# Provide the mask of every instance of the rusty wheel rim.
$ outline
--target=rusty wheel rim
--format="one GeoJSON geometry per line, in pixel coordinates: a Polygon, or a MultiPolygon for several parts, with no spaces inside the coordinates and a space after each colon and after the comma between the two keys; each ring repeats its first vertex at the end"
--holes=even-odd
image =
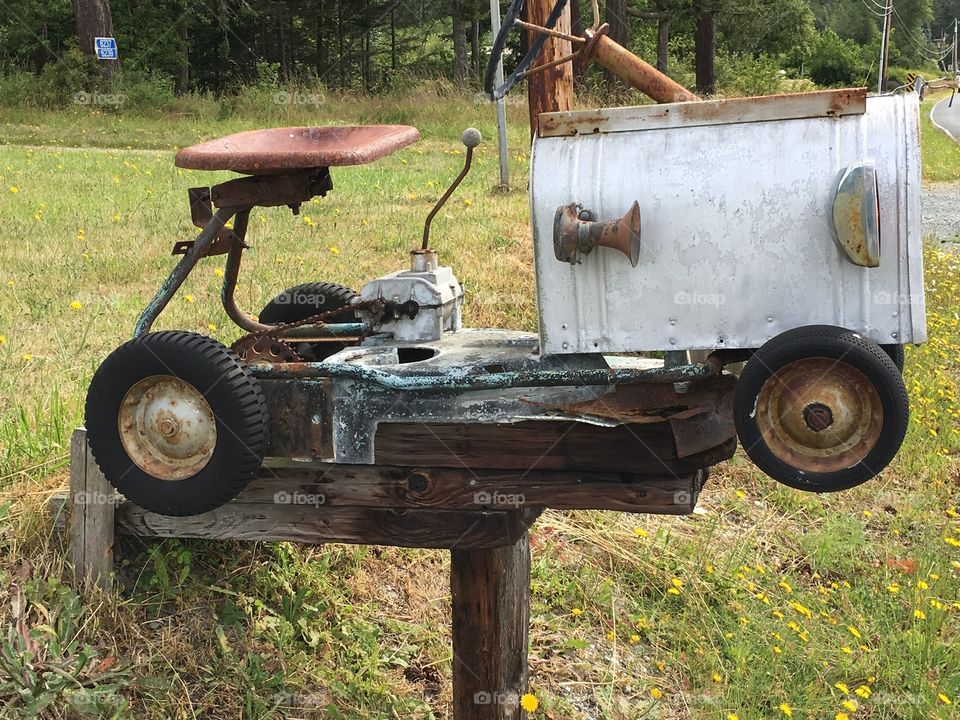
{"type": "Polygon", "coordinates": [[[779,370],[766,381],[758,396],[755,411],[758,428],[769,450],[783,462],[802,471],[812,473],[830,473],[850,467],[863,460],[876,444],[883,426],[882,402],[875,386],[860,370],[841,360],[825,358],[809,358],[792,362],[779,370]]]}
{"type": "Polygon", "coordinates": [[[216,422],[212,410],[203,395],[190,384],[174,376],[158,375],[140,380],[127,392],[121,404],[118,421],[121,442],[129,458],[143,471],[162,480],[177,481],[192,477],[206,466],[214,452],[217,440],[216,422]]]}

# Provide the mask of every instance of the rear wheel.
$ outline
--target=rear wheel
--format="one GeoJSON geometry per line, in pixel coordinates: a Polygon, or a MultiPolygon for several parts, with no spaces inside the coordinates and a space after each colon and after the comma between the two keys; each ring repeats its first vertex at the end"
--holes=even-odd
{"type": "Polygon", "coordinates": [[[753,462],[769,476],[791,487],[818,492],[835,491],[853,487],[875,476],[889,464],[902,443],[909,417],[908,397],[900,372],[890,357],[874,343],[854,332],[831,326],[810,326],[789,331],[770,340],[750,358],[739,378],[735,394],[734,415],[740,442],[753,462]]]}
{"type": "Polygon", "coordinates": [[[90,449],[107,480],[126,497],[147,510],[165,515],[180,516],[202,513],[228,502],[248,484],[261,466],[267,444],[268,415],[261,388],[234,353],[211,338],[188,332],[164,331],[127,342],[106,358],[91,381],[86,404],[86,424],[90,449]]]}
{"type": "Polygon", "coordinates": [[[318,314],[344,308],[344,312],[335,315],[325,321],[329,323],[350,323],[358,321],[357,313],[346,308],[359,298],[358,294],[351,289],[334,283],[318,282],[303,284],[289,288],[269,301],[259,314],[259,321],[266,324],[275,324],[296,322],[318,314]]]}
{"type": "Polygon", "coordinates": [[[904,346],[900,344],[884,344],[879,346],[891,359],[900,372],[903,372],[905,364],[905,355],[904,346]]]}
{"type": "MultiPolygon", "coordinates": [[[[351,289],[334,283],[318,282],[303,284],[289,288],[272,299],[262,310],[259,316],[259,321],[266,324],[276,324],[298,322],[318,314],[344,309],[323,321],[327,323],[355,323],[360,321],[358,313],[348,307],[359,299],[359,295],[351,289]]],[[[320,361],[347,347],[347,343],[333,339],[320,342],[294,342],[292,346],[297,355],[305,360],[320,361]]]]}

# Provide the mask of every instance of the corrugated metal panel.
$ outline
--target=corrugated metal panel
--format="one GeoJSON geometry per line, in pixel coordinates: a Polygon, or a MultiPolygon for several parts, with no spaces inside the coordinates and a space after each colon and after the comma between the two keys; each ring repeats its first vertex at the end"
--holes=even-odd
{"type": "Polygon", "coordinates": [[[832,324],[856,330],[880,343],[923,341],[925,337],[920,220],[919,110],[915,95],[869,98],[865,115],[699,126],[536,139],[532,156],[531,193],[542,345],[544,353],[606,352],[756,347],[780,332],[803,325],[832,324]],[[844,258],[831,236],[830,211],[841,171],[850,164],[872,161],[877,169],[881,215],[881,260],[879,268],[857,267],[844,258]],[[626,255],[600,247],[575,266],[556,260],[553,248],[553,219],[558,207],[578,202],[605,222],[619,217],[637,200],[642,214],[640,263],[634,269],[626,255]]]}

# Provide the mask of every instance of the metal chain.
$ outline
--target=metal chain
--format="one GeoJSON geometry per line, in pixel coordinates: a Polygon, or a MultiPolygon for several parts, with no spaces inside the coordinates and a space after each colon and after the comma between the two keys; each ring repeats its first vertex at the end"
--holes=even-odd
{"type": "Polygon", "coordinates": [[[383,300],[379,299],[364,301],[313,315],[304,319],[287,323],[278,324],[265,331],[258,333],[252,333],[247,337],[254,337],[258,339],[269,338],[277,339],[277,336],[289,330],[308,325],[322,324],[325,319],[347,311],[354,311],[368,309],[375,313],[383,309],[383,300]]]}

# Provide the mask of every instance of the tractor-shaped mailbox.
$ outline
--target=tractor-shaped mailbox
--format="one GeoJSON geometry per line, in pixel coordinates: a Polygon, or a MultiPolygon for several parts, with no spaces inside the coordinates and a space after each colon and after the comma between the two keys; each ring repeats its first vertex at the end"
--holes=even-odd
{"type": "Polygon", "coordinates": [[[332,168],[371,162],[417,141],[418,131],[404,126],[282,128],[241,133],[182,150],[175,161],[182,168],[234,171],[246,176],[190,192],[192,218],[202,231],[194,241],[174,247],[183,257],[137,324],[134,338],[109,355],[91,381],[85,414],[90,446],[107,479],[130,500],[158,514],[187,515],[211,510],[238,495],[269,457],[304,463],[416,465],[442,445],[455,463],[521,472],[534,468],[704,478],[704,469],[732,456],[737,438],[752,461],[774,479],[800,489],[829,492],[857,485],[879,473],[897,453],[908,423],[908,400],[902,377],[902,345],[925,340],[921,241],[918,102],[915,94],[868,98],[862,89],[702,102],[606,38],[600,26],[575,39],[547,27],[517,22],[521,0],[515,1],[493,49],[487,89],[496,96],[533,71],[531,61],[549,35],[562,36],[665,104],[544,114],[532,148],[530,192],[540,334],[461,327],[463,288],[429,243],[430,220],[468,172],[479,132],[465,131],[466,167],[431,213],[407,269],[371,281],[359,293],[325,282],[288,289],[253,317],[239,308],[234,297],[251,209],[258,206],[298,206],[333,189],[332,168]],[[201,258],[226,253],[223,304],[230,318],[248,334],[230,348],[194,332],[150,331],[154,321],[201,258]],[[510,28],[519,24],[541,33],[512,76],[498,89],[490,79],[510,28]],[[723,368],[746,361],[738,377],[723,368]]]}

